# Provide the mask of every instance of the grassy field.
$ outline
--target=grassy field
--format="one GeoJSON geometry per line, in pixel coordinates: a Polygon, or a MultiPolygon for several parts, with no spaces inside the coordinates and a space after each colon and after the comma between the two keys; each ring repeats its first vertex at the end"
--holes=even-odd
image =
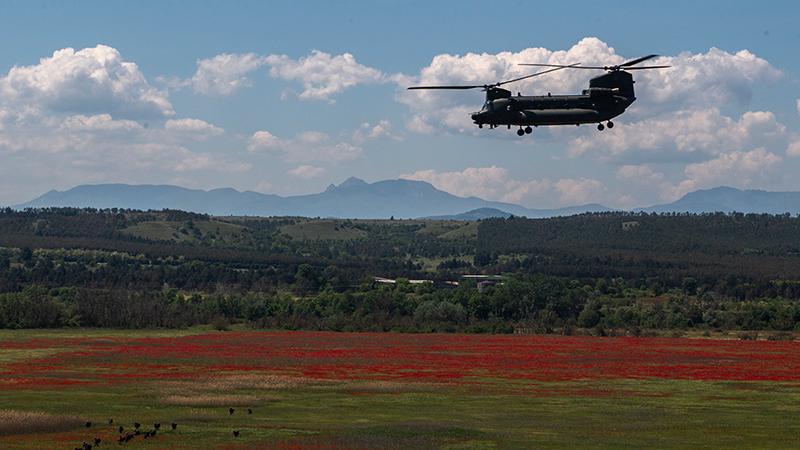
{"type": "Polygon", "coordinates": [[[651,338],[605,338],[549,336],[423,335],[354,333],[215,331],[201,328],[177,331],[148,331],[62,330],[0,331],[0,448],[74,448],[97,437],[117,447],[118,426],[124,426],[123,437],[139,421],[144,432],[161,423],[158,435],[146,439],[140,434],[119,447],[148,448],[612,448],[631,447],[666,448],[798,448],[800,437],[800,343],[784,342],[651,338]]]}
{"type": "Polygon", "coordinates": [[[331,220],[309,220],[299,219],[297,223],[282,226],[280,231],[294,239],[303,240],[345,240],[363,238],[367,233],[350,225],[343,221],[331,220]]]}
{"type": "Polygon", "coordinates": [[[455,221],[436,221],[431,220],[419,222],[425,226],[416,233],[421,234],[429,234],[442,239],[477,238],[477,222],[455,221]]]}
{"type": "Polygon", "coordinates": [[[192,222],[191,229],[186,222],[164,221],[145,221],[126,228],[121,232],[140,238],[153,240],[183,242],[195,242],[211,234],[220,242],[232,241],[241,235],[245,229],[243,226],[215,220],[192,222]]]}

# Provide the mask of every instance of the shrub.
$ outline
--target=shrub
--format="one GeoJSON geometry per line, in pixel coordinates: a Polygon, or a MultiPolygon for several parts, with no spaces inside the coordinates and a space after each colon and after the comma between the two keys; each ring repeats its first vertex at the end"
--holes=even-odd
{"type": "Polygon", "coordinates": [[[228,319],[224,317],[218,316],[212,320],[211,324],[214,329],[218,331],[230,331],[230,327],[231,325],[228,319]]]}
{"type": "Polygon", "coordinates": [[[747,331],[743,331],[743,332],[738,333],[737,337],[741,340],[757,340],[760,334],[756,331],[751,332],[747,331]]]}
{"type": "Polygon", "coordinates": [[[795,340],[794,334],[790,332],[777,332],[771,334],[767,336],[767,340],[774,341],[791,341],[795,340]]]}

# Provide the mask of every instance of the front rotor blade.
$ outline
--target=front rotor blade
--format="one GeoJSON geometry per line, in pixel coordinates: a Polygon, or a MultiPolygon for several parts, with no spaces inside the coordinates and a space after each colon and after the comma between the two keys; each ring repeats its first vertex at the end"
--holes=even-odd
{"type": "Polygon", "coordinates": [[[628,67],[659,56],[659,55],[658,55],[653,54],[642,57],[620,64],[618,67],[628,67]]]}
{"type": "Polygon", "coordinates": [[[628,71],[631,70],[658,69],[669,68],[673,66],[666,65],[663,65],[659,66],[651,66],[631,67],[627,67],[622,70],[628,71]]]}
{"type": "Polygon", "coordinates": [[[411,90],[434,89],[451,89],[462,90],[467,89],[484,88],[487,86],[481,85],[472,85],[466,86],[419,86],[409,87],[406,89],[411,90]]]}

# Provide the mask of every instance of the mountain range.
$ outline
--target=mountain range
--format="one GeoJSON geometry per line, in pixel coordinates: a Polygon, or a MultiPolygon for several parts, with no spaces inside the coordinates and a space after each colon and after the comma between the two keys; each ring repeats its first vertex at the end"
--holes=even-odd
{"type": "Polygon", "coordinates": [[[338,185],[330,185],[325,191],[314,194],[285,197],[248,191],[242,192],[229,188],[215,189],[207,191],[166,185],[131,185],[119,184],[83,185],[64,191],[51,191],[15,208],[40,207],[64,207],[125,208],[145,210],[176,209],[216,215],[338,217],[343,218],[414,218],[445,215],[455,215],[471,210],[482,208],[491,208],[515,215],[531,217],[547,217],[591,211],[609,210],[601,205],[589,205],[560,209],[529,209],[515,204],[489,201],[474,197],[459,197],[437,189],[427,182],[407,180],[388,180],[369,183],[357,178],[352,177],[338,185]]]}
{"type": "MultiPolygon", "coordinates": [[[[603,205],[591,204],[555,209],[533,209],[510,203],[489,201],[476,197],[460,197],[438,189],[426,182],[401,179],[369,183],[357,178],[352,177],[338,185],[331,185],[323,192],[308,195],[282,196],[225,188],[209,190],[190,189],[168,185],[138,185],[116,184],[81,185],[65,191],[50,191],[28,202],[14,206],[19,209],[41,207],[68,207],[119,208],[146,210],[176,209],[220,216],[290,216],[356,218],[423,218],[461,220],[473,220],[490,217],[506,217],[511,215],[540,218],[614,210],[603,205]]],[[[695,191],[672,203],[634,209],[645,212],[705,212],[800,213],[800,192],[773,192],[719,187],[712,189],[695,191]]]]}

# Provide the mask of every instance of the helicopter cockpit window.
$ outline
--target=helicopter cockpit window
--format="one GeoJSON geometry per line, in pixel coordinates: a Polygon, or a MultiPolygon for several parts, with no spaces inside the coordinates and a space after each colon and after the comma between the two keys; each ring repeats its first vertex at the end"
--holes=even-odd
{"type": "Polygon", "coordinates": [[[482,110],[485,111],[492,111],[492,102],[490,101],[486,101],[483,106],[482,110]]]}

